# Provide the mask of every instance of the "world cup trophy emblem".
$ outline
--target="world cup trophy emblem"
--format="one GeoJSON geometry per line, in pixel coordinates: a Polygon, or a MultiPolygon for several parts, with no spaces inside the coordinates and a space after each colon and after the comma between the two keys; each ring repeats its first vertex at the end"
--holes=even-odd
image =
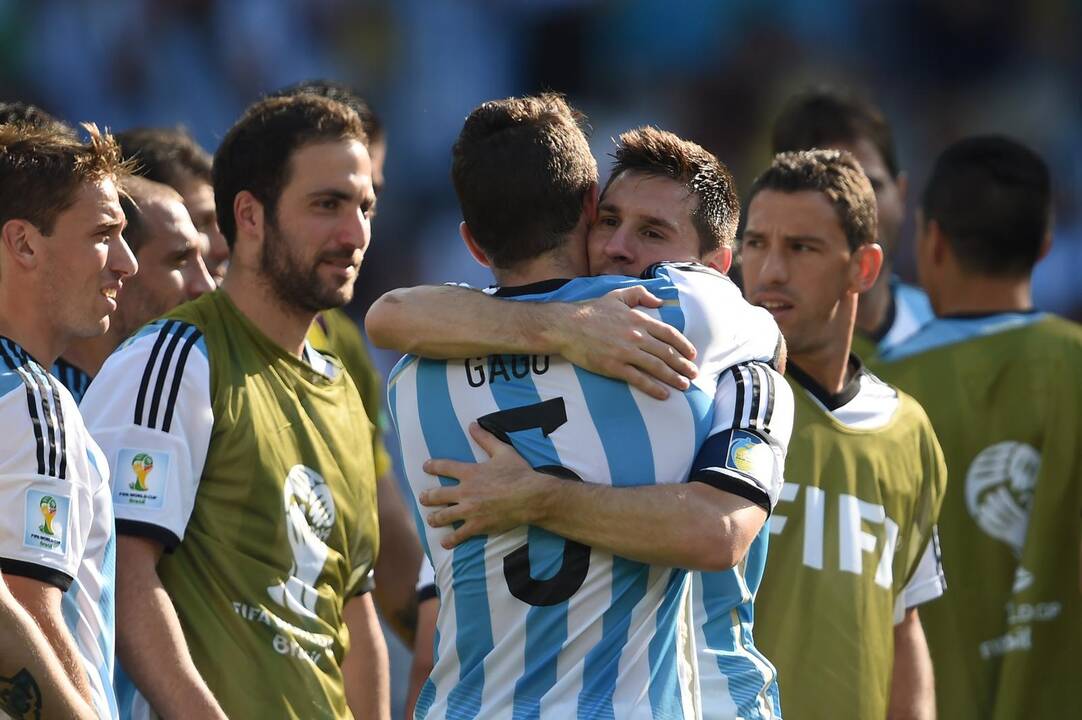
{"type": "Polygon", "coordinates": [[[39,531],[51,536],[55,535],[52,525],[57,512],[57,504],[54,498],[50,496],[43,496],[39,503],[39,509],[43,517],[44,523],[39,527],[39,531]]]}
{"type": "Polygon", "coordinates": [[[146,453],[139,453],[133,457],[131,465],[136,478],[135,482],[129,484],[130,489],[140,492],[145,492],[148,490],[147,477],[154,467],[154,462],[152,457],[146,453]]]}

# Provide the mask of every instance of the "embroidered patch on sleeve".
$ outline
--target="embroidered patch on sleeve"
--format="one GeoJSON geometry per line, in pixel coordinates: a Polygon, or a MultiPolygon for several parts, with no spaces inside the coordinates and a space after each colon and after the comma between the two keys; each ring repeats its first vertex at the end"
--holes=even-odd
{"type": "Polygon", "coordinates": [[[171,453],[164,451],[137,450],[125,448],[119,451],[114,471],[113,497],[115,504],[135,508],[161,509],[164,505],[169,469],[172,460],[171,453]]]}
{"type": "Polygon", "coordinates": [[[737,429],[732,432],[726,459],[726,467],[761,481],[768,481],[773,477],[775,460],[774,454],[768,443],[761,437],[753,433],[737,429]]]}
{"type": "Polygon", "coordinates": [[[67,553],[70,510],[70,497],[46,490],[27,489],[26,497],[23,546],[62,556],[67,553]]]}

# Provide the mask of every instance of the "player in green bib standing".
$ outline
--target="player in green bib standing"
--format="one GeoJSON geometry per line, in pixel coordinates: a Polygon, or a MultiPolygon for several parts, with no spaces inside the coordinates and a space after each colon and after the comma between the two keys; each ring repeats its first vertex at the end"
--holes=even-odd
{"type": "Polygon", "coordinates": [[[368,590],[379,541],[370,424],[354,384],[337,360],[314,350],[304,339],[317,312],[347,303],[370,236],[368,213],[375,202],[362,122],[352,109],[328,99],[305,95],[265,100],[253,105],[223,139],[214,161],[214,187],[220,226],[232,249],[230,271],[221,289],[182,306],[137,332],[107,360],[84,400],[90,426],[110,459],[118,530],[118,656],[130,682],[119,683],[121,717],[389,718],[386,651],[368,590]]]}
{"type": "MultiPolygon", "coordinates": [[[[943,593],[944,585],[935,547],[934,527],[947,481],[942,454],[927,416],[916,401],[870,374],[851,350],[859,295],[874,286],[882,263],[882,251],[876,243],[876,203],[871,185],[853,156],[837,149],[781,153],[752,186],[741,245],[746,297],[772,312],[790,347],[787,377],[796,397],[796,412],[781,499],[770,520],[770,556],[756,601],[755,642],[777,667],[782,710],[787,720],[904,717],[930,718],[935,708],[928,652],[916,606],[943,593]]],[[[710,658],[700,651],[705,717],[710,658]]],[[[703,575],[703,596],[711,579],[703,575]]]]}
{"type": "Polygon", "coordinates": [[[916,335],[884,356],[883,374],[922,401],[941,439],[951,478],[942,513],[943,560],[951,575],[951,592],[922,612],[934,661],[940,717],[955,720],[1082,718],[1078,660],[1082,653],[1082,602],[1079,553],[1082,542],[1082,452],[1082,327],[1032,308],[1031,272],[1051,244],[1051,186],[1048,168],[1036,152],[1003,137],[974,137],[956,143],[939,156],[921,199],[917,244],[918,270],[938,316],[916,335]]]}

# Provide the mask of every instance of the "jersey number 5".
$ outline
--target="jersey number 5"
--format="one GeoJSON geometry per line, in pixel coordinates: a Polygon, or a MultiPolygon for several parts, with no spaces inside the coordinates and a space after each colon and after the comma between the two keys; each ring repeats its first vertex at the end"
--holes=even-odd
{"type": "MultiPolygon", "coordinates": [[[[503,562],[505,579],[512,595],[520,600],[533,606],[550,606],[565,602],[580,589],[588,573],[591,551],[589,546],[565,539],[560,569],[550,578],[539,580],[532,577],[528,541],[504,557],[503,562]]],[[[478,424],[504,442],[513,445],[509,433],[539,428],[546,437],[567,422],[566,408],[563,398],[555,398],[543,402],[492,413],[478,418],[478,424]]],[[[534,468],[540,472],[571,480],[582,481],[572,470],[557,465],[543,465],[534,468]]]]}

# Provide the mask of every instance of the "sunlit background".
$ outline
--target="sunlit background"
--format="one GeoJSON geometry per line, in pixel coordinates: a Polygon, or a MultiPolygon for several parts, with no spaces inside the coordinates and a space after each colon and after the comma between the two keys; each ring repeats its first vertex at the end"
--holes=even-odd
{"type": "MultiPolygon", "coordinates": [[[[135,126],[184,124],[210,152],[246,105],[264,93],[305,78],[329,77],[349,84],[368,100],[389,128],[387,179],[351,313],[360,318],[373,298],[393,286],[448,281],[488,284],[488,274],[469,259],[457,236],[458,212],[449,178],[450,148],[466,114],[482,100],[549,89],[561,91],[591,118],[593,146],[605,173],[612,137],[628,127],[650,122],[699,142],[720,156],[745,188],[769,160],[769,124],[789,93],[823,82],[857,89],[879,104],[893,125],[902,166],[910,176],[910,209],[937,152],[964,134],[1001,131],[1037,148],[1051,166],[1056,190],[1055,243],[1051,254],[1038,268],[1035,293],[1039,307],[1082,319],[1082,4],[1075,0],[711,0],[596,2],[585,0],[43,0],[0,3],[0,99],[33,101],[69,122],[91,120],[119,131],[135,126]]],[[[911,216],[896,263],[900,274],[913,279],[911,216]]]]}

